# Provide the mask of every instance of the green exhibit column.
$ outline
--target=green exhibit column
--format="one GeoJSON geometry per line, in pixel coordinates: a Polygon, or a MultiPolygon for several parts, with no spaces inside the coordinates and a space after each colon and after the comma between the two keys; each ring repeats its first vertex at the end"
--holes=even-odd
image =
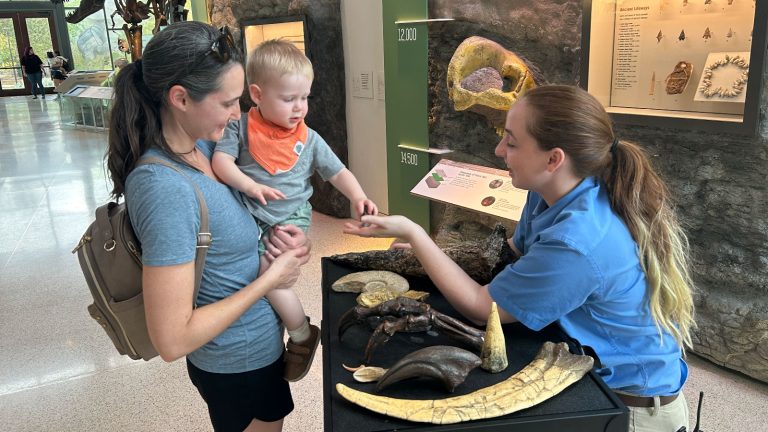
{"type": "Polygon", "coordinates": [[[426,0],[382,0],[385,86],[386,135],[389,209],[390,214],[400,214],[409,217],[429,232],[429,200],[410,195],[410,191],[429,171],[428,110],[428,30],[427,25],[428,13],[426,0]]]}

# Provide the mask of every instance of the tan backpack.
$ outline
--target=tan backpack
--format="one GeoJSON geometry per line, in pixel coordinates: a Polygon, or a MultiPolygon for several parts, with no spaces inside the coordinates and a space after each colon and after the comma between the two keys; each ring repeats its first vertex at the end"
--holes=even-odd
{"type": "MultiPolygon", "coordinates": [[[[72,252],[77,254],[80,265],[94,300],[87,308],[92,318],[96,320],[106,332],[119,352],[135,360],[141,359],[148,360],[158,355],[149,338],[145,316],[142,288],[142,272],[141,249],[132,227],[125,203],[110,202],[96,209],[96,219],[88,228],[72,252]]],[[[202,193],[190,178],[175,166],[160,158],[148,158],[139,160],[139,164],[161,164],[173,169],[183,175],[194,187],[200,210],[200,229],[198,234],[195,264],[195,286],[193,299],[197,299],[207,250],[212,240],[208,227],[208,209],[202,193]]]]}

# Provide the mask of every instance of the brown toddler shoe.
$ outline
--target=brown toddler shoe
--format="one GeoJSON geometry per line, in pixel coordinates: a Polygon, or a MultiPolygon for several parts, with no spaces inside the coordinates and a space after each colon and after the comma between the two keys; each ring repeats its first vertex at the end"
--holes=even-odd
{"type": "Polygon", "coordinates": [[[285,365],[284,372],[284,379],[290,382],[299,381],[307,374],[309,370],[320,339],[320,330],[317,326],[310,324],[310,337],[301,344],[294,343],[290,338],[286,344],[286,351],[284,354],[285,365]]]}

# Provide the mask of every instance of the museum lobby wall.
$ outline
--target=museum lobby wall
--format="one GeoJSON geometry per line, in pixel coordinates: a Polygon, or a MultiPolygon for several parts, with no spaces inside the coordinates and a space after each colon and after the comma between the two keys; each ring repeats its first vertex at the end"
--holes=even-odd
{"type": "MultiPolygon", "coordinates": [[[[768,125],[765,118],[768,94],[763,87],[759,130],[754,138],[719,132],[627,125],[616,125],[618,137],[643,145],[677,197],[677,210],[689,236],[693,256],[698,328],[694,332],[694,352],[716,363],[768,382],[768,199],[765,176],[768,171],[768,125]]],[[[432,0],[428,2],[430,18],[451,18],[455,21],[430,24],[429,49],[430,145],[454,150],[449,159],[504,169],[500,161],[493,156],[493,148],[499,138],[482,116],[471,112],[455,112],[446,92],[446,69],[456,48],[466,38],[477,35],[490,39],[525,58],[546,83],[577,84],[580,78],[582,0],[484,0],[472,1],[432,0]]],[[[239,19],[306,14],[310,36],[311,58],[317,71],[307,123],[318,131],[350,166],[365,186],[381,196],[386,177],[360,164],[370,152],[368,163],[377,159],[384,165],[383,154],[365,148],[384,144],[381,101],[366,102],[350,98],[346,93],[357,67],[368,62],[374,73],[384,61],[377,57],[381,41],[374,42],[368,52],[361,41],[371,41],[371,31],[381,32],[381,27],[348,24],[353,21],[370,22],[381,19],[381,7],[374,4],[377,0],[217,0],[213,6],[213,24],[237,27],[239,19]]],[[[432,203],[433,232],[443,240],[456,231],[479,233],[496,223],[495,219],[432,203]]],[[[330,209],[320,208],[325,214],[346,215],[347,202],[329,187],[319,188],[312,205],[330,203],[330,209]]]]}

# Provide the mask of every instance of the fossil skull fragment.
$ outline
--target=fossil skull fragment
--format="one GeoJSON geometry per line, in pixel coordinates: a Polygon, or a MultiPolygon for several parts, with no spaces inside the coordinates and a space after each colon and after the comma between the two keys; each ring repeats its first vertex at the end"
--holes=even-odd
{"type": "Polygon", "coordinates": [[[585,355],[575,355],[570,353],[566,343],[545,342],[533,361],[511,377],[494,385],[480,389],[468,394],[436,400],[413,400],[385,397],[355,390],[340,383],[336,383],[336,389],[342,397],[355,404],[378,413],[405,420],[438,424],[449,424],[472,420],[492,418],[518,411],[538,404],[554,396],[583,377],[593,367],[593,358],[585,355]]]}
{"type": "Polygon", "coordinates": [[[532,72],[520,57],[493,41],[477,36],[473,36],[463,41],[457,48],[452,57],[448,67],[447,76],[448,94],[457,111],[468,110],[484,115],[498,132],[503,130],[506,113],[515,101],[526,91],[536,86],[532,72]]]}

